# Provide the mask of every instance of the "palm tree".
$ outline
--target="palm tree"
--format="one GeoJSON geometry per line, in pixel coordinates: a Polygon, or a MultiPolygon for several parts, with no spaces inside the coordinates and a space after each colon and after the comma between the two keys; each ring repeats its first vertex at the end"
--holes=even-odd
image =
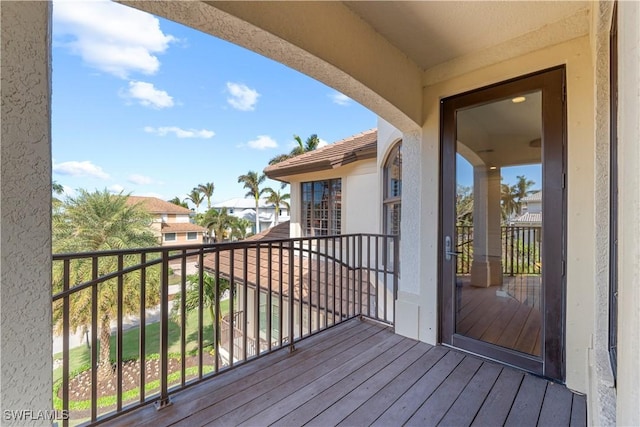
{"type": "Polygon", "coordinates": [[[229,215],[226,208],[222,208],[220,211],[213,209],[209,209],[199,220],[199,224],[213,232],[217,243],[224,241],[228,230],[233,228],[234,216],[229,215]]]}
{"type": "MultiPolygon", "coordinates": [[[[53,211],[53,253],[65,253],[127,249],[154,246],[158,243],[150,228],[152,217],[139,205],[127,204],[127,196],[121,194],[112,194],[107,190],[91,193],[81,189],[77,197],[68,197],[63,203],[62,208],[53,211]]],[[[98,311],[100,332],[99,341],[100,348],[98,373],[100,380],[109,379],[113,374],[110,358],[110,346],[111,320],[118,315],[118,304],[117,279],[111,279],[97,285],[99,302],[98,311]]],[[[70,298],[71,312],[70,325],[74,333],[80,328],[87,328],[91,323],[92,308],[91,289],[73,294],[70,298]]],[[[123,275],[123,315],[132,315],[140,312],[140,270],[123,275]]],[[[146,273],[146,308],[159,304],[160,276],[158,268],[147,268],[146,273]]],[[[87,282],[92,279],[92,258],[73,260],[70,265],[70,280],[72,284],[87,282]]],[[[118,270],[117,257],[102,257],[98,264],[98,278],[118,270]]],[[[62,263],[55,263],[53,271],[53,292],[62,292],[64,275],[62,263]]],[[[53,307],[54,312],[53,319],[56,330],[61,332],[63,317],[61,301],[53,307]]],[[[139,264],[139,255],[128,255],[123,258],[125,267],[139,264]]]]}
{"type": "Polygon", "coordinates": [[[185,199],[191,201],[195,206],[195,210],[197,214],[199,206],[202,203],[204,199],[201,192],[200,192],[198,188],[194,188],[187,196],[185,199]]]}
{"type": "Polygon", "coordinates": [[[268,195],[267,202],[274,204],[275,208],[275,214],[276,218],[275,222],[276,226],[279,222],[280,210],[280,206],[284,205],[288,210],[290,207],[289,203],[285,201],[290,198],[290,194],[281,194],[279,190],[277,191],[269,187],[264,189],[268,195]]]}
{"type": "MultiPolygon", "coordinates": [[[[203,281],[202,285],[203,289],[202,296],[203,296],[202,307],[207,309],[214,328],[221,323],[215,321],[214,308],[216,305],[216,288],[215,277],[206,273],[203,276],[203,281]]],[[[185,297],[185,310],[188,312],[200,308],[199,278],[199,274],[187,275],[187,287],[185,297]]],[[[171,316],[177,320],[181,309],[181,294],[177,293],[174,297],[174,301],[171,312],[171,316]]],[[[221,277],[219,283],[219,291],[218,298],[229,289],[229,282],[221,277]]]]}
{"type": "Polygon", "coordinates": [[[319,146],[320,140],[316,134],[311,134],[304,143],[298,135],[294,135],[294,139],[298,145],[294,148],[293,148],[289,154],[282,154],[275,157],[270,160],[269,163],[271,165],[275,164],[304,153],[315,150],[319,146]]]}
{"type": "Polygon", "coordinates": [[[260,189],[260,185],[265,181],[266,175],[263,174],[259,176],[257,172],[253,171],[248,171],[248,173],[238,177],[238,183],[242,183],[244,184],[243,188],[248,189],[248,191],[245,195],[245,197],[253,197],[255,200],[256,211],[255,213],[256,233],[260,232],[259,227],[259,203],[260,197],[265,191],[265,189],[260,189]]]}
{"type": "Polygon", "coordinates": [[[210,181],[210,183],[203,184],[199,184],[197,188],[206,198],[207,200],[207,209],[211,209],[211,198],[213,194],[215,187],[214,183],[210,181]]]}
{"type": "Polygon", "coordinates": [[[518,198],[518,189],[516,185],[511,186],[503,183],[501,186],[501,201],[502,215],[504,220],[506,220],[512,216],[515,213],[519,212],[520,208],[520,202],[518,198]]]}
{"type": "Polygon", "coordinates": [[[245,218],[232,217],[231,229],[232,229],[231,233],[233,238],[234,237],[240,240],[244,240],[248,235],[247,228],[251,227],[251,222],[245,218]]]}
{"type": "Polygon", "coordinates": [[[55,194],[60,195],[64,193],[64,186],[60,184],[56,181],[54,180],[52,183],[52,189],[55,194]]]}
{"type": "Polygon", "coordinates": [[[168,202],[188,209],[188,204],[180,199],[177,195],[176,197],[172,198],[173,199],[168,200],[168,202]]]}
{"type": "Polygon", "coordinates": [[[517,191],[517,197],[519,202],[524,198],[534,192],[528,189],[536,183],[532,180],[528,180],[525,176],[521,175],[517,177],[517,182],[515,186],[517,191]]]}

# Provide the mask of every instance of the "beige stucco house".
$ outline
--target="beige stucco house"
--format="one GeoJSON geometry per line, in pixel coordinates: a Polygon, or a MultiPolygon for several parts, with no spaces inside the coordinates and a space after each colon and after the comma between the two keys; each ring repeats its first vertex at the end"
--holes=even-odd
{"type": "Polygon", "coordinates": [[[191,210],[154,197],[128,196],[128,204],[139,204],[153,216],[151,227],[161,246],[168,246],[192,244],[202,244],[205,228],[191,222],[191,218],[193,214],[191,210]]]}
{"type": "MultiPolygon", "coordinates": [[[[594,425],[640,425],[640,285],[640,58],[640,3],[635,1],[549,2],[194,2],[122,2],[236,43],[306,73],[366,106],[401,132],[403,158],[401,244],[402,277],[396,302],[396,333],[433,344],[441,343],[470,351],[550,377],[588,396],[589,422],[594,425]],[[533,353],[506,351],[458,332],[454,316],[443,302],[455,290],[450,267],[456,255],[450,241],[452,192],[455,188],[455,152],[473,160],[475,180],[486,204],[476,213],[493,219],[496,173],[505,165],[538,161],[544,165],[543,207],[545,224],[543,264],[546,273],[541,285],[546,326],[533,353]],[[508,128],[509,105],[521,96],[535,102],[517,104],[536,108],[538,121],[507,150],[504,139],[488,137],[508,128]],[[477,120],[488,115],[486,107],[493,108],[494,121],[477,120]],[[543,150],[530,143],[540,137],[543,150]],[[474,139],[471,124],[481,130],[474,139]]],[[[2,132],[1,137],[2,269],[2,406],[8,408],[51,408],[51,296],[49,292],[51,268],[50,229],[51,157],[50,143],[51,5],[45,2],[2,2],[2,132]]],[[[489,280],[495,267],[492,234],[495,222],[486,220],[482,237],[486,251],[476,268],[489,280]]]]}

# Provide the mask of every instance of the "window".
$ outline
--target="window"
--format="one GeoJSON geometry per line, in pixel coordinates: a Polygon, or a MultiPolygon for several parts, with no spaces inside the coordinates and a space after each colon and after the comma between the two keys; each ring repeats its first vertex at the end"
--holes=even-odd
{"type": "Polygon", "coordinates": [[[302,228],[305,236],[315,236],[338,235],[341,231],[341,179],[307,182],[302,183],[302,228]]]}
{"type": "Polygon", "coordinates": [[[618,92],[617,77],[617,7],[614,3],[614,6],[610,36],[610,172],[610,237],[609,244],[610,248],[609,259],[609,352],[612,370],[615,379],[617,374],[617,340],[618,306],[618,279],[617,275],[618,251],[618,192],[617,133],[617,96],[618,92]]]}
{"type": "Polygon", "coordinates": [[[197,240],[197,232],[187,232],[187,240],[197,240]]]}
{"type": "Polygon", "coordinates": [[[176,241],[176,233],[165,233],[164,236],[164,241],[167,242],[172,241],[176,241]]]}
{"type": "Polygon", "coordinates": [[[383,225],[385,234],[400,235],[401,205],[402,183],[402,157],[401,148],[402,142],[398,141],[390,152],[388,157],[384,165],[384,183],[383,206],[383,225]]]}

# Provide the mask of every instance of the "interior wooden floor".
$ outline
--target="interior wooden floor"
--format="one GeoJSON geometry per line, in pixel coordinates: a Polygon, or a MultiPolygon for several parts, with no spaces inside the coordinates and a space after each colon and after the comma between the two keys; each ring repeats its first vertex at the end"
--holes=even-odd
{"type": "Polygon", "coordinates": [[[537,356],[541,355],[541,330],[540,295],[540,275],[504,277],[503,285],[480,288],[469,285],[467,277],[459,277],[456,324],[456,332],[469,337],[537,356]]]}
{"type": "Polygon", "coordinates": [[[295,353],[282,350],[236,368],[172,396],[173,405],[159,411],[147,406],[110,421],[109,425],[198,426],[266,425],[287,426],[311,425],[316,426],[362,426],[367,425],[390,426],[411,425],[470,426],[586,426],[586,399],[562,386],[508,367],[440,346],[433,346],[397,335],[389,328],[366,321],[354,319],[304,340],[298,344],[295,353]]]}

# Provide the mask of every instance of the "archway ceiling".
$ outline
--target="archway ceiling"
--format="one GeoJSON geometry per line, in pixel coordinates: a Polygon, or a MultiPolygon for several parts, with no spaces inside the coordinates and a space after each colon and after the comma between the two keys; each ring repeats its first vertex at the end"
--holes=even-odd
{"type": "MultiPolygon", "coordinates": [[[[425,71],[437,65],[493,47],[556,23],[563,23],[576,15],[583,15],[589,11],[589,2],[581,1],[348,1],[344,4],[403,52],[425,71]]],[[[583,22],[579,32],[586,33],[588,22],[583,22]]]]}
{"type": "Polygon", "coordinates": [[[591,3],[583,1],[348,1],[146,1],[116,0],[122,3],[184,24],[245,47],[300,71],[336,89],[370,109],[403,132],[419,131],[423,122],[423,88],[440,81],[584,35],[589,33],[591,3]]]}

